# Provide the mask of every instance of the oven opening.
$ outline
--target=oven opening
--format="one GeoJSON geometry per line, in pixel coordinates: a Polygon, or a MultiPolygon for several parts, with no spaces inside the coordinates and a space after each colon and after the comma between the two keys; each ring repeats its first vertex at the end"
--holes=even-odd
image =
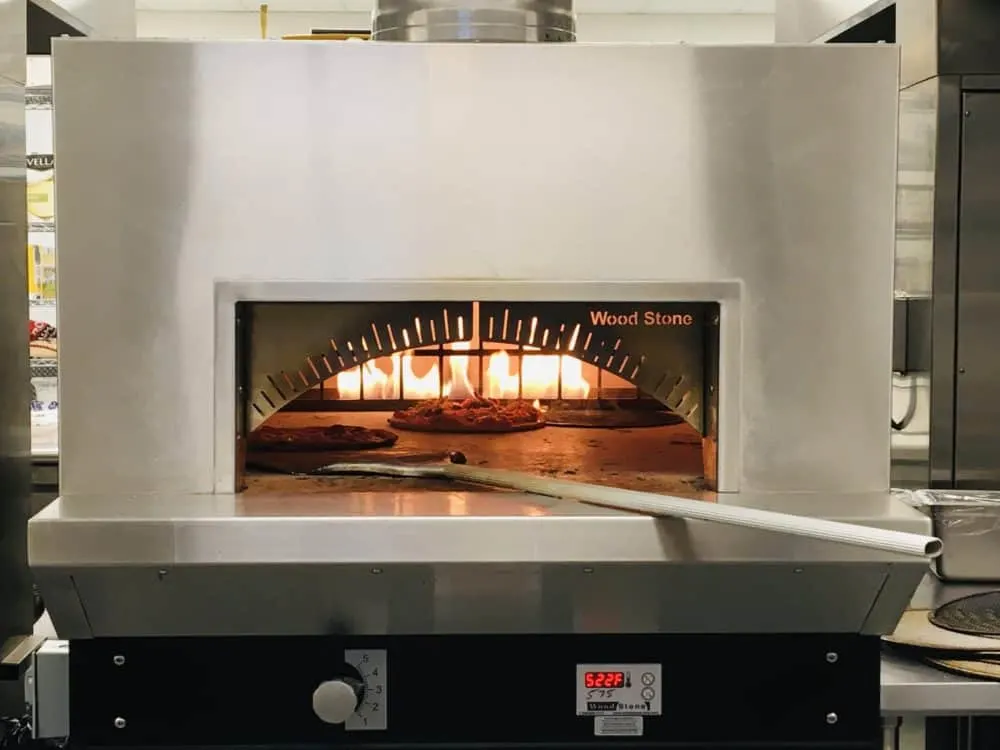
{"type": "Polygon", "coordinates": [[[349,491],[448,490],[455,484],[435,478],[324,470],[358,463],[418,467],[451,462],[653,492],[704,498],[715,487],[719,305],[711,302],[657,303],[473,302],[243,303],[238,308],[239,407],[237,474],[241,488],[248,493],[349,491]]]}

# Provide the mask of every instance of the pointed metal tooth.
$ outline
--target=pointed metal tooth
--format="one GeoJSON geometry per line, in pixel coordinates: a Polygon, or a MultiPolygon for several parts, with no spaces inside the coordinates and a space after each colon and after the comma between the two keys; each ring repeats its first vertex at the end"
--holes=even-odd
{"type": "Polygon", "coordinates": [[[690,424],[700,430],[701,429],[700,420],[700,407],[696,402],[686,413],[681,415],[690,424]]]}
{"type": "Polygon", "coordinates": [[[278,409],[288,400],[286,393],[287,387],[279,378],[268,375],[267,381],[262,390],[278,409]]]}

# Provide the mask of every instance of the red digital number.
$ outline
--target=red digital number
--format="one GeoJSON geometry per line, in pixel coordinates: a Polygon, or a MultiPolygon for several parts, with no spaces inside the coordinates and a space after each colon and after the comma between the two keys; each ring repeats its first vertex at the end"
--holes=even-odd
{"type": "Polygon", "coordinates": [[[589,689],[596,689],[603,688],[607,689],[623,687],[625,682],[624,673],[620,672],[587,672],[584,676],[585,687],[589,689]]]}

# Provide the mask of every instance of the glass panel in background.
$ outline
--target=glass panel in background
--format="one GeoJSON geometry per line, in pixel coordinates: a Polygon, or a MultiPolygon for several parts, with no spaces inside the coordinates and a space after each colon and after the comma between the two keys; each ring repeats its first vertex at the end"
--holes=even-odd
{"type": "Polygon", "coordinates": [[[56,316],[56,284],[54,202],[54,166],[52,120],[51,57],[33,56],[27,59],[26,127],[28,234],[27,258],[28,280],[31,383],[32,387],[31,418],[33,456],[37,458],[55,457],[58,447],[58,330],[56,316]]]}

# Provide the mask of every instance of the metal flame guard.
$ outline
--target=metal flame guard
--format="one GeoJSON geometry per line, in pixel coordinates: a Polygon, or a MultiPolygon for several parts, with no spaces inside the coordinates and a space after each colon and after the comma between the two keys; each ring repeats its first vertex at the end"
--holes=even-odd
{"type": "MultiPolygon", "coordinates": [[[[470,341],[475,336],[480,343],[518,345],[520,356],[568,355],[635,385],[637,390],[671,408],[700,431],[704,432],[705,361],[718,361],[718,303],[555,303],[551,302],[517,303],[499,301],[478,303],[460,302],[337,303],[321,304],[268,303],[248,304],[238,313],[248,326],[250,370],[250,429],[256,427],[281,408],[319,386],[329,378],[373,360],[416,349],[470,341]],[[606,321],[623,318],[629,322],[614,324],[606,321]],[[524,346],[539,350],[523,354],[524,346]]],[[[474,356],[481,384],[485,353],[441,349],[426,354],[440,358],[438,373],[443,376],[448,356],[474,356]]],[[[405,384],[399,383],[400,398],[406,400],[405,384]]]]}

